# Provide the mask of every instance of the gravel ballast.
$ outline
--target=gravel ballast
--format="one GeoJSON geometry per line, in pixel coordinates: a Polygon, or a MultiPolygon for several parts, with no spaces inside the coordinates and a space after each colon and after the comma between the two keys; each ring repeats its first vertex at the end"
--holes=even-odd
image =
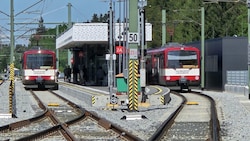
{"type": "MultiPolygon", "coordinates": [[[[137,135],[143,140],[147,140],[155,131],[160,125],[175,109],[181,101],[181,99],[171,94],[171,101],[168,105],[152,106],[148,108],[140,108],[138,112],[130,112],[121,108],[115,111],[107,110],[103,107],[97,107],[99,108],[92,107],[86,104],[82,103],[81,99],[72,97],[68,95],[66,91],[60,91],[60,88],[57,92],[61,95],[71,99],[79,105],[84,108],[96,113],[100,116],[107,119],[132,133],[137,135]],[[122,119],[122,117],[129,117],[129,115],[138,115],[144,118],[134,120],[130,120],[122,119]]],[[[245,96],[242,94],[238,94],[222,92],[206,91],[201,92],[205,94],[210,96],[215,99],[217,106],[217,110],[221,127],[221,136],[223,141],[250,141],[250,136],[249,132],[250,130],[250,101],[247,96],[245,96]]],[[[24,89],[21,81],[15,81],[16,107],[16,114],[17,118],[0,118],[0,126],[6,125],[14,122],[30,118],[41,112],[36,102],[29,93],[29,92],[24,89]]],[[[7,113],[9,112],[9,86],[10,82],[6,80],[0,87],[0,101],[1,103],[0,114],[7,113]]]]}

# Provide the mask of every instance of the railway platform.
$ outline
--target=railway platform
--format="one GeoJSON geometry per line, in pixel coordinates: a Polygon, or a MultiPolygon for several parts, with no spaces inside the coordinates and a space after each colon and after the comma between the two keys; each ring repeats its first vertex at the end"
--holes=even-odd
{"type": "MultiPolygon", "coordinates": [[[[85,101],[83,102],[87,103],[92,106],[97,107],[116,107],[125,106],[129,103],[128,98],[129,97],[127,93],[121,93],[117,92],[117,88],[114,87],[111,93],[108,86],[85,86],[66,82],[60,81],[58,82],[62,84],[60,85],[59,83],[59,90],[66,92],[64,93],[69,93],[74,96],[77,97],[79,96],[79,93],[81,93],[80,97],[84,97],[85,101]],[[111,94],[115,95],[115,101],[112,101],[111,94]],[[69,85],[74,86],[71,88],[65,85],[69,85]]],[[[151,85],[153,86],[147,86],[145,90],[145,93],[147,96],[146,102],[141,102],[142,96],[140,92],[138,92],[138,106],[141,107],[147,107],[151,106],[164,105],[171,101],[170,95],[170,91],[168,88],[159,86],[155,86],[151,85]]]]}

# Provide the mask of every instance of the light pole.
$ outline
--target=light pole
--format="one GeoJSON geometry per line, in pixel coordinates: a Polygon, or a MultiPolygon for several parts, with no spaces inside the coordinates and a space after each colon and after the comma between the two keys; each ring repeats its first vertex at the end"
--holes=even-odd
{"type": "Polygon", "coordinates": [[[145,103],[147,98],[147,95],[145,94],[146,82],[146,78],[145,61],[144,55],[145,43],[145,18],[144,20],[145,16],[145,12],[144,7],[147,6],[147,0],[140,0],[139,2],[138,0],[138,4],[140,15],[141,21],[140,26],[141,24],[140,29],[141,32],[139,33],[141,34],[140,39],[141,37],[140,41],[141,49],[140,58],[141,56],[140,65],[140,82],[141,88],[142,98],[141,102],[145,103]]]}
{"type": "Polygon", "coordinates": [[[250,86],[250,52],[249,54],[250,50],[250,0],[247,0],[248,15],[248,92],[249,96],[248,94],[250,100],[250,94],[249,90],[250,86]]]}
{"type": "Polygon", "coordinates": [[[113,13],[112,2],[113,4],[112,0],[110,0],[109,7],[110,5],[109,16],[109,34],[108,32],[109,36],[109,52],[110,50],[109,55],[110,53],[109,57],[109,61],[110,65],[109,70],[109,86],[110,102],[111,104],[115,104],[117,100],[116,99],[115,95],[113,95],[113,13]]]}
{"type": "Polygon", "coordinates": [[[128,107],[130,111],[137,111],[138,109],[138,67],[139,63],[138,58],[138,41],[139,37],[138,32],[138,1],[134,0],[129,0],[129,33],[127,33],[128,41],[127,41],[129,49],[129,60],[127,66],[128,64],[128,77],[127,81],[128,87],[128,94],[129,100],[128,107]]]}
{"type": "Polygon", "coordinates": [[[10,49],[11,47],[10,56],[10,62],[12,65],[13,61],[14,47],[14,4],[13,0],[11,0],[10,9],[10,49]]]}
{"type": "MultiPolygon", "coordinates": [[[[205,50],[204,52],[205,46],[204,47],[205,43],[205,33],[204,29],[205,23],[205,15],[204,8],[202,5],[201,9],[198,9],[198,11],[201,11],[201,23],[197,23],[201,26],[201,89],[203,90],[205,86],[205,73],[204,69],[205,63],[204,58],[205,60],[205,50]]],[[[175,12],[179,10],[174,10],[175,12]]],[[[197,11],[196,9],[195,11],[197,11]]]]}
{"type": "Polygon", "coordinates": [[[166,10],[164,9],[162,9],[162,45],[163,47],[165,43],[166,45],[166,10]]]}
{"type": "MultiPolygon", "coordinates": [[[[72,4],[70,3],[68,3],[67,7],[68,5],[68,29],[72,27],[71,14],[71,10],[72,4]]],[[[71,52],[69,48],[67,52],[68,54],[68,65],[71,66],[71,52]]],[[[58,51],[57,50],[57,52],[58,52],[58,51]]],[[[59,56],[59,55],[58,54],[58,56],[59,56]]]]}
{"type": "Polygon", "coordinates": [[[204,71],[205,65],[205,60],[204,62],[205,56],[205,45],[204,47],[205,41],[205,35],[204,31],[205,21],[205,15],[204,8],[202,5],[201,10],[201,89],[203,90],[205,86],[205,69],[204,71]]]}

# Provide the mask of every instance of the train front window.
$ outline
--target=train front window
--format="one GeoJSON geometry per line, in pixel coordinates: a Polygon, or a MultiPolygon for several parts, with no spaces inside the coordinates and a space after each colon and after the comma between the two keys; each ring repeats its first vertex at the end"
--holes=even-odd
{"type": "Polygon", "coordinates": [[[182,50],[179,50],[175,51],[169,51],[167,55],[168,60],[167,62],[167,66],[170,68],[198,68],[198,62],[197,53],[194,51],[182,50]]]}
{"type": "Polygon", "coordinates": [[[53,56],[49,54],[29,54],[27,55],[26,68],[29,69],[41,69],[45,68],[43,69],[53,68],[53,56]]]}

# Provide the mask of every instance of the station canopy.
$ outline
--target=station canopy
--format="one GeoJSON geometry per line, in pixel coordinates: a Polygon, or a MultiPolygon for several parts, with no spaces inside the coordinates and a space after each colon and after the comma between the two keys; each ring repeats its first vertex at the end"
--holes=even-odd
{"type": "MultiPolygon", "coordinates": [[[[85,44],[107,44],[108,40],[108,23],[74,23],[72,27],[65,32],[60,35],[56,38],[56,49],[67,49],[76,47],[80,47],[85,44]]],[[[114,36],[116,41],[122,41],[126,39],[125,32],[125,24],[121,23],[115,23],[114,26],[114,36]]],[[[146,41],[152,41],[152,24],[146,22],[145,27],[145,37],[146,41]]],[[[129,24],[127,24],[128,26],[129,28],[129,24]]]]}

